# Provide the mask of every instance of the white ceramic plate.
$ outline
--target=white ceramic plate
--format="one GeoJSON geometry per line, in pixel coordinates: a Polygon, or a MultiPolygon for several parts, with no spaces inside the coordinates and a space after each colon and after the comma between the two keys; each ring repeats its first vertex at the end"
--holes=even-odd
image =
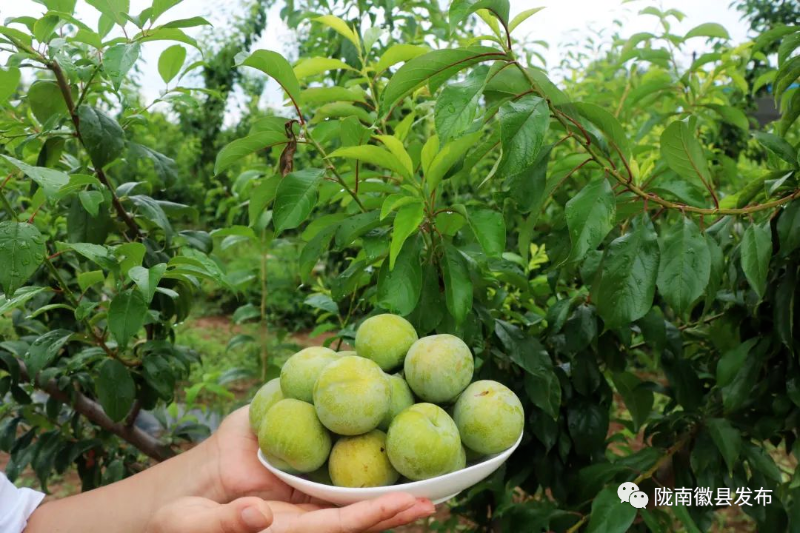
{"type": "Polygon", "coordinates": [[[464,469],[431,479],[389,486],[370,488],[352,488],[338,487],[317,483],[301,477],[283,472],[269,463],[259,450],[258,458],[267,469],[288,485],[310,496],[339,505],[347,505],[369,499],[373,499],[392,492],[406,492],[418,497],[428,498],[435,504],[440,504],[454,497],[464,490],[480,482],[494,472],[503,464],[519,445],[522,439],[522,434],[516,443],[505,451],[487,458],[464,469]]]}

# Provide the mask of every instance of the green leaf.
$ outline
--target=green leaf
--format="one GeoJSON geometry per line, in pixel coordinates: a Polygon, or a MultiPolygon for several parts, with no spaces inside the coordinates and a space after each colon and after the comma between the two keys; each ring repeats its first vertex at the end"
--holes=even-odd
{"type": "Polygon", "coordinates": [[[389,269],[394,270],[396,259],[402,248],[407,238],[417,231],[417,229],[424,218],[423,203],[419,200],[401,208],[398,212],[394,220],[393,231],[390,250],[390,258],[389,269]]]}
{"type": "Polygon", "coordinates": [[[0,68],[0,103],[3,103],[15,93],[21,78],[20,70],[15,67],[8,67],[8,69],[0,68]]]}
{"type": "Polygon", "coordinates": [[[567,406],[567,428],[574,445],[575,451],[578,455],[587,456],[601,452],[605,447],[606,437],[608,433],[609,417],[607,406],[578,398],[574,398],[567,406]]]}
{"type": "Polygon", "coordinates": [[[95,383],[95,387],[99,402],[108,416],[115,422],[122,421],[131,410],[136,396],[136,385],[127,368],[120,362],[114,359],[106,359],[99,367],[95,383]]]}
{"type": "Polygon", "coordinates": [[[316,105],[334,102],[365,102],[364,93],[359,91],[342,87],[313,87],[301,91],[301,104],[311,104],[316,105]]]}
{"type": "Polygon", "coordinates": [[[56,242],[56,249],[62,252],[66,250],[71,250],[102,267],[110,270],[114,270],[118,267],[115,259],[110,255],[108,249],[104,246],[87,243],[70,243],[56,242]]]}
{"type": "Polygon", "coordinates": [[[299,171],[293,172],[284,177],[278,186],[273,211],[273,218],[276,235],[287,229],[292,229],[299,226],[311,212],[317,201],[317,191],[326,171],[319,169],[306,169],[299,171]]]}
{"type": "Polygon", "coordinates": [[[277,145],[287,143],[287,138],[284,133],[271,131],[265,131],[252,134],[248,136],[234,141],[223,147],[217,155],[214,170],[215,175],[223,172],[245,157],[258,151],[265,150],[277,145]]]}
{"type": "Polygon", "coordinates": [[[160,263],[148,269],[140,266],[133,267],[127,272],[128,277],[134,282],[144,298],[146,303],[150,303],[155,293],[159,283],[166,271],[167,267],[166,263],[160,263]]]}
{"type": "Polygon", "coordinates": [[[762,300],[766,291],[767,279],[769,272],[769,265],[772,254],[772,235],[769,220],[761,224],[750,224],[743,235],[740,252],[742,269],[750,285],[759,297],[762,300]]]}
{"type": "Polygon", "coordinates": [[[420,161],[423,175],[427,176],[431,165],[439,150],[440,145],[438,135],[431,135],[426,141],[420,152],[420,161]]]}
{"type": "Polygon", "coordinates": [[[6,295],[13,295],[33,274],[43,262],[46,251],[44,238],[38,229],[31,224],[8,221],[0,222],[0,287],[6,295]]]}
{"type": "Polygon", "coordinates": [[[494,16],[500,19],[505,27],[508,23],[510,7],[508,0],[453,0],[449,10],[449,19],[451,32],[460,26],[469,15],[480,9],[486,9],[492,12],[494,16]]]}
{"type": "Polygon", "coordinates": [[[173,41],[185,43],[195,48],[202,53],[202,50],[196,40],[185,33],[185,32],[178,28],[173,28],[162,26],[160,26],[134,37],[137,42],[142,43],[156,41],[173,41]]]}
{"type": "Polygon", "coordinates": [[[769,479],[779,484],[782,483],[782,475],[772,458],[763,447],[744,441],[742,449],[743,454],[751,468],[762,473],[769,479]]]}
{"type": "Polygon", "coordinates": [[[137,334],[144,324],[148,309],[147,303],[142,295],[140,291],[127,290],[116,295],[112,300],[109,306],[108,315],[108,328],[122,350],[124,349],[132,338],[137,334]]]}
{"type": "Polygon", "coordinates": [[[543,9],[545,8],[543,7],[530,8],[532,9],[525,10],[517,14],[512,20],[509,25],[509,31],[512,31],[518,26],[526,20],[543,9]]]}
{"type": "Polygon", "coordinates": [[[376,210],[362,213],[352,216],[340,223],[336,233],[335,243],[338,249],[343,249],[353,243],[357,238],[371,230],[385,224],[379,217],[380,213],[376,210]]]}
{"type": "Polygon", "coordinates": [[[69,242],[76,243],[104,244],[112,226],[107,209],[101,209],[99,205],[94,216],[90,213],[84,205],[85,202],[80,197],[72,200],[67,215],[67,236],[69,242]]]}
{"type": "Polygon", "coordinates": [[[547,102],[543,99],[530,93],[517,100],[509,101],[501,106],[498,113],[500,123],[503,152],[502,171],[507,174],[516,174],[531,166],[536,160],[549,127],[550,111],[547,102]]]}
{"type": "Polygon", "coordinates": [[[517,204],[522,213],[536,213],[532,223],[534,223],[546,197],[547,179],[547,171],[552,145],[548,145],[542,149],[533,164],[520,172],[507,176],[506,183],[509,190],[508,197],[517,204]]]}
{"type": "Polygon", "coordinates": [[[152,7],[151,17],[151,21],[155,22],[163,13],[182,2],[184,0],[153,0],[152,7]]]}
{"type": "Polygon", "coordinates": [[[339,310],[337,305],[327,294],[317,293],[309,296],[304,300],[304,304],[314,308],[329,312],[329,313],[338,314],[339,310]]]}
{"type": "Polygon", "coordinates": [[[123,26],[126,24],[127,20],[123,15],[127,15],[130,8],[129,0],[86,0],[86,3],[96,8],[99,12],[115,21],[118,25],[123,26]]]}
{"type": "Polygon", "coordinates": [[[310,282],[310,276],[314,266],[318,263],[329,246],[334,234],[338,228],[338,224],[335,223],[318,232],[303,248],[298,259],[300,277],[306,283],[310,282]]]}
{"type": "Polygon", "coordinates": [[[791,30],[795,32],[782,37],[778,51],[778,63],[783,64],[791,56],[792,52],[800,46],[800,31],[796,31],[798,27],[788,27],[787,30],[791,30]]]}
{"type": "Polygon", "coordinates": [[[681,222],[668,226],[659,243],[661,252],[657,284],[660,294],[678,314],[684,314],[702,294],[709,282],[711,265],[711,258],[707,243],[692,220],[681,216],[681,222]]]}
{"type": "Polygon", "coordinates": [[[355,146],[340,148],[329,154],[329,158],[341,157],[354,159],[380,167],[388,169],[406,178],[412,177],[409,170],[398,158],[389,151],[378,146],[370,145],[363,145],[359,146],[355,146]]]}
{"type": "Polygon", "coordinates": [[[116,44],[106,49],[103,55],[103,66],[115,89],[119,89],[123,80],[139,58],[141,47],[139,43],[127,44],[129,43],[116,44]]]}
{"type": "Polygon", "coordinates": [[[293,69],[294,74],[298,80],[313,76],[332,70],[352,70],[354,69],[342,61],[337,59],[321,57],[312,57],[300,60],[293,69]]]}
{"type": "Polygon", "coordinates": [[[51,35],[52,37],[53,32],[60,21],[60,17],[56,15],[46,15],[36,21],[33,32],[35,39],[41,43],[45,43],[49,42],[51,35]]]}
{"type": "Polygon", "coordinates": [[[794,352],[794,333],[795,311],[797,288],[797,270],[790,267],[777,286],[775,296],[773,318],[774,326],[780,340],[792,352],[794,352]]]}
{"type": "Polygon", "coordinates": [[[800,200],[794,200],[785,207],[778,220],[777,229],[781,251],[781,255],[786,256],[798,248],[800,248],[800,200]]]}
{"type": "Polygon", "coordinates": [[[48,168],[31,166],[21,161],[6,155],[1,155],[8,161],[16,167],[40,186],[41,186],[45,194],[49,198],[53,198],[62,186],[66,185],[69,181],[69,176],[63,172],[48,168]]]}
{"type": "Polygon", "coordinates": [[[386,135],[377,135],[374,137],[381,141],[398,160],[400,162],[407,172],[407,176],[410,177],[413,175],[414,169],[413,163],[401,140],[394,136],[386,135]]]}
{"type": "Polygon", "coordinates": [[[86,211],[93,217],[97,217],[99,213],[99,207],[103,202],[104,198],[102,193],[98,191],[80,191],[78,194],[79,201],[86,211]]]}
{"type": "Polygon", "coordinates": [[[676,121],[667,126],[661,136],[661,153],[670,168],[681,176],[688,179],[698,177],[706,184],[711,183],[711,178],[704,152],[696,136],[685,122],[676,121]]]}
{"type": "Polygon", "coordinates": [[[415,309],[407,318],[412,324],[420,336],[426,335],[436,329],[444,318],[445,311],[445,304],[442,295],[439,282],[439,273],[435,266],[430,264],[423,265],[423,282],[419,300],[415,309]]]}
{"type": "Polygon", "coordinates": [[[339,17],[332,15],[325,15],[312,19],[312,20],[328,26],[347,39],[360,51],[361,49],[359,37],[355,31],[349,27],[347,23],[339,17]]]}
{"type": "Polygon", "coordinates": [[[267,50],[257,50],[246,57],[237,56],[236,60],[239,66],[248,66],[261,71],[271,77],[278,82],[295,104],[299,102],[301,89],[296,76],[291,66],[283,56],[275,52],[267,50]]]}
{"type": "Polygon", "coordinates": [[[431,50],[424,46],[408,44],[396,44],[389,47],[383,54],[374,67],[375,72],[379,74],[391,67],[401,62],[406,62],[429,52],[431,50]]]}
{"type": "Polygon", "coordinates": [[[162,79],[165,83],[169,83],[180,71],[185,61],[186,55],[186,49],[180,45],[173,45],[162,52],[158,61],[158,71],[162,79]]]}
{"type": "Polygon", "coordinates": [[[55,115],[65,115],[67,111],[66,103],[58,85],[54,82],[48,81],[36,81],[30,87],[27,93],[27,97],[31,110],[36,118],[40,123],[45,124],[49,119],[55,115]]]}
{"type": "Polygon", "coordinates": [[[636,517],[637,509],[631,505],[621,503],[615,485],[604,489],[596,496],[592,502],[590,518],[587,533],[624,533],[629,529],[636,517]]]}
{"type": "Polygon", "coordinates": [[[747,115],[741,110],[734,107],[715,104],[706,104],[707,107],[715,111],[722,119],[722,120],[739,128],[746,132],[749,131],[750,124],[747,115]]]}
{"type": "Polygon", "coordinates": [[[42,370],[51,364],[61,349],[69,340],[73,332],[62,329],[57,329],[46,333],[37,338],[31,345],[25,357],[25,362],[30,376],[36,376],[42,370]]]}
{"type": "Polygon", "coordinates": [[[566,203],[565,212],[572,248],[567,261],[574,262],[582,260],[589,251],[596,249],[613,227],[615,219],[616,203],[613,192],[607,180],[603,178],[589,183],[575,196],[566,203]]]}
{"type": "MultiPolygon", "coordinates": [[[[609,143],[616,146],[626,160],[630,158],[631,150],[625,131],[615,116],[599,106],[589,103],[579,102],[579,103],[570,104],[584,117],[598,128],[603,134],[609,143]]],[[[617,151],[612,149],[608,151],[611,155],[617,151]]]]}
{"type": "Polygon", "coordinates": [[[527,373],[525,380],[526,393],[534,404],[555,420],[558,418],[560,408],[562,392],[558,378],[553,370],[551,359],[542,345],[535,337],[527,336],[516,326],[501,320],[496,320],[494,330],[510,359],[527,373]]]}
{"type": "Polygon", "coordinates": [[[478,62],[502,59],[506,57],[505,53],[496,49],[485,47],[470,47],[472,48],[435,50],[411,59],[394,74],[384,90],[381,103],[381,115],[386,117],[399,101],[427,83],[430,83],[431,91],[435,90],[448,79],[460,71],[478,62]]]}
{"type": "Polygon", "coordinates": [[[672,511],[685,528],[687,533],[702,533],[702,530],[697,525],[688,510],[686,506],[682,504],[683,505],[674,505],[671,507],[672,511]]]}
{"type": "Polygon", "coordinates": [[[765,132],[754,132],[753,136],[765,147],[772,152],[785,161],[794,166],[798,166],[798,151],[783,138],[777,135],[765,132]]]}
{"type": "Polygon", "coordinates": [[[607,328],[612,329],[622,327],[643,317],[649,312],[653,304],[660,254],[656,232],[647,214],[633,222],[631,232],[616,239],[609,244],[602,265],[598,287],[593,299],[597,306],[598,313],[603,320],[607,328]]]}
{"type": "Polygon", "coordinates": [[[721,388],[725,387],[731,383],[739,372],[748,356],[750,350],[754,347],[758,340],[757,338],[753,338],[742,343],[732,350],[730,350],[724,354],[720,358],[717,364],[716,373],[717,386],[721,388]]]}
{"type": "Polygon", "coordinates": [[[679,176],[671,170],[667,170],[665,173],[654,181],[648,190],[666,197],[675,200],[697,207],[704,207],[708,204],[706,197],[707,193],[706,189],[694,181],[687,180],[679,176]]]}
{"type": "Polygon", "coordinates": [[[463,81],[450,84],[444,88],[436,101],[434,109],[434,114],[436,131],[441,141],[445,142],[451,138],[461,135],[472,123],[476,116],[488,69],[484,67],[475,68],[463,81]]]}
{"type": "Polygon", "coordinates": [[[137,215],[149,221],[164,231],[165,235],[169,238],[174,234],[174,231],[168,217],[160,203],[151,197],[143,195],[134,195],[128,197],[137,207],[137,215]]]}
{"type": "Polygon", "coordinates": [[[642,381],[629,371],[612,375],[615,387],[622,397],[626,407],[630,413],[634,424],[634,431],[638,432],[639,428],[645,423],[652,409],[654,400],[654,396],[652,391],[644,387],[642,381]]]}
{"type": "Polygon", "coordinates": [[[250,199],[248,207],[248,214],[250,226],[255,226],[259,221],[263,212],[276,196],[278,186],[283,178],[278,174],[260,181],[262,182],[250,191],[250,199]]]}
{"type": "Polygon", "coordinates": [[[396,259],[395,266],[391,270],[388,262],[384,261],[378,275],[377,302],[380,307],[393,313],[405,316],[411,313],[419,301],[422,285],[421,248],[420,237],[418,236],[406,241],[396,259]]]}
{"type": "Polygon", "coordinates": [[[462,324],[472,307],[473,295],[473,287],[466,261],[460,251],[448,243],[445,243],[442,267],[446,305],[449,312],[458,324],[462,324]]]}
{"type": "Polygon", "coordinates": [[[312,122],[319,123],[329,118],[342,118],[353,117],[357,118],[364,123],[370,125],[374,122],[374,115],[362,107],[345,102],[332,102],[321,106],[317,109],[312,122]]]}
{"type": "Polygon", "coordinates": [[[777,98],[785,92],[800,76],[800,56],[795,56],[781,65],[776,75],[773,89],[776,97],[777,98]]]}
{"type": "Polygon", "coordinates": [[[80,135],[94,165],[98,168],[102,168],[119,157],[124,149],[125,145],[125,136],[124,132],[117,122],[100,111],[87,105],[81,105],[78,109],[80,135]]]}
{"type": "Polygon", "coordinates": [[[82,292],[84,292],[92,286],[97,284],[101,284],[105,282],[105,276],[102,270],[94,270],[96,271],[83,272],[77,275],[77,280],[82,292]]]}
{"type": "Polygon", "coordinates": [[[473,149],[476,144],[483,134],[481,131],[476,132],[454,140],[437,149],[433,158],[425,171],[425,182],[429,191],[434,191],[446,174],[456,163],[462,159],[469,150],[473,149]]]}
{"type": "Polygon", "coordinates": [[[714,418],[706,421],[706,427],[710,435],[720,452],[728,468],[729,473],[732,473],[737,463],[742,445],[742,439],[740,431],[732,426],[726,419],[714,418]]]}
{"type": "Polygon", "coordinates": [[[163,28],[190,28],[200,26],[209,26],[213,25],[204,17],[196,16],[190,18],[184,19],[180,19],[172,21],[161,26],[163,28]]]}
{"type": "Polygon", "coordinates": [[[506,226],[503,214],[492,209],[478,208],[472,208],[467,210],[467,220],[476,238],[487,255],[493,257],[498,257],[505,251],[506,241],[506,226]]]}
{"type": "Polygon", "coordinates": [[[22,306],[40,293],[49,290],[49,287],[41,287],[27,286],[19,289],[10,296],[4,294],[0,295],[0,316],[11,310],[22,306]]]}
{"type": "Polygon", "coordinates": [[[684,39],[689,39],[695,37],[717,38],[725,40],[729,40],[730,36],[726,29],[721,25],[717,23],[705,23],[697,26],[692,29],[685,35],[684,39]]]}

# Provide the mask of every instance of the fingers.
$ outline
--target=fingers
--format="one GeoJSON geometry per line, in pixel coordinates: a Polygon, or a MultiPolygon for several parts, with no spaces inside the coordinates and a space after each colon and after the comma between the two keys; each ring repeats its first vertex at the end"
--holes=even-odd
{"type": "Polygon", "coordinates": [[[257,533],[267,528],[272,524],[273,516],[271,509],[267,503],[257,498],[241,498],[228,504],[213,506],[197,511],[193,509],[179,517],[176,521],[182,525],[174,530],[188,533],[257,533]]]}
{"type": "MultiPolygon", "coordinates": [[[[393,519],[416,506],[417,500],[411,495],[404,493],[394,493],[372,500],[363,501],[343,508],[323,510],[306,514],[298,522],[297,533],[353,533],[367,531],[382,523],[393,519]]],[[[415,517],[418,513],[412,513],[415,517]]]]}
{"type": "Polygon", "coordinates": [[[414,506],[372,527],[369,531],[373,533],[381,532],[414,522],[422,518],[429,517],[435,513],[435,507],[430,500],[421,498],[417,500],[414,506]]]}

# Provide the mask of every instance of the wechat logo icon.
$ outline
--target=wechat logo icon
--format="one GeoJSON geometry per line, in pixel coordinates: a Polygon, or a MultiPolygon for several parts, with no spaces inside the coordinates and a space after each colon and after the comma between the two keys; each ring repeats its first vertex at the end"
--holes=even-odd
{"type": "Polygon", "coordinates": [[[644,509],[647,505],[649,501],[649,498],[647,494],[639,490],[639,488],[634,482],[624,482],[619,487],[617,493],[621,501],[629,503],[634,507],[640,509],[644,509]]]}

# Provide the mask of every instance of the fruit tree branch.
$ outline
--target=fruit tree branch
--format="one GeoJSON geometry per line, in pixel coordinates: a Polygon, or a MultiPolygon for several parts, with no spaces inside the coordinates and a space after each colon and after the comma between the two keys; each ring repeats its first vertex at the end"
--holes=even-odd
{"type": "Polygon", "coordinates": [[[43,383],[33,379],[29,374],[23,361],[16,359],[20,367],[20,379],[32,383],[58,401],[72,408],[91,422],[104,430],[114,434],[121,438],[149,457],[157,461],[163,461],[173,456],[174,452],[167,446],[134,425],[129,425],[112,421],[100,405],[77,390],[72,390],[71,394],[58,388],[56,381],[52,379],[43,383]]]}

